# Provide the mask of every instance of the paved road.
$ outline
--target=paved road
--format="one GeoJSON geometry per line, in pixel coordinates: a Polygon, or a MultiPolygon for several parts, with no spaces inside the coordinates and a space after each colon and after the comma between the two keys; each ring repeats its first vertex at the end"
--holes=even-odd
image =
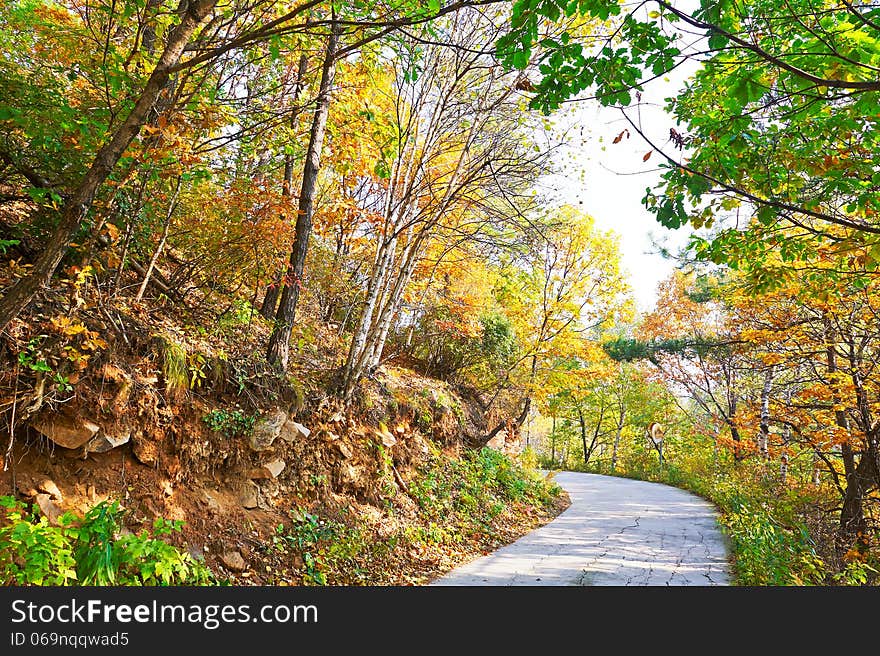
{"type": "Polygon", "coordinates": [[[727,585],[729,581],[724,539],[717,526],[713,507],[707,502],[685,491],[659,484],[585,473],[561,472],[554,479],[570,494],[571,506],[553,521],[498,551],[457,568],[431,584],[465,586],[558,585],[727,585]]]}

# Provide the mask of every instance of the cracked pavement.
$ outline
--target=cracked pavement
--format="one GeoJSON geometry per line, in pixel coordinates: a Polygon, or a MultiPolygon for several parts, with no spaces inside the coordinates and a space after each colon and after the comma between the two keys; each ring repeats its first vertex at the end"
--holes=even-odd
{"type": "Polygon", "coordinates": [[[694,586],[729,585],[726,542],[717,525],[715,511],[710,503],[688,492],[661,484],[586,473],[558,472],[553,479],[571,496],[571,506],[554,520],[511,544],[462,566],[433,581],[430,585],[463,586],[510,586],[689,585],[694,586]]]}

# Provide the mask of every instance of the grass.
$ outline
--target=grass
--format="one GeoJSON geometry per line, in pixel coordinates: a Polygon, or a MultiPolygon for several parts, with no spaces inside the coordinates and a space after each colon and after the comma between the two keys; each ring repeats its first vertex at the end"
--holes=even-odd
{"type": "Polygon", "coordinates": [[[291,568],[304,585],[322,585],[423,583],[432,576],[442,573],[469,556],[507,543],[555,514],[559,509],[561,489],[530,468],[490,449],[481,449],[457,459],[435,452],[409,484],[407,493],[417,506],[416,515],[404,516],[392,506],[385,508],[390,520],[397,519],[394,530],[378,537],[375,527],[354,516],[332,516],[296,509],[286,525],[278,525],[271,544],[265,546],[268,554],[296,565],[291,568]]]}

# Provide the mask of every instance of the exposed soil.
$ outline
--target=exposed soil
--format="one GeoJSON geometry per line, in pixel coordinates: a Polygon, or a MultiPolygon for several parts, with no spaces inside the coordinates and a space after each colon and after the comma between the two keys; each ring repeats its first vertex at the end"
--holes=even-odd
{"type": "MultiPolygon", "coordinates": [[[[561,498],[552,509],[511,502],[481,528],[448,541],[399,540],[413,530],[434,530],[406,489],[432,453],[455,457],[486,430],[487,421],[478,398],[441,381],[423,377],[404,367],[385,366],[361,384],[354,403],[346,407],[328,391],[346,346],[336,327],[305,315],[294,331],[292,360],[288,372],[280,373],[260,358],[271,327],[257,315],[230,318],[229,308],[214,305],[208,292],[193,287],[173,303],[152,298],[140,303],[100,286],[99,278],[73,266],[0,335],[0,491],[31,502],[48,487],[58,508],[81,513],[102,500],[120,500],[127,529],[136,532],[151,526],[155,516],[184,521],[184,528],[168,539],[203,560],[221,578],[239,584],[299,584],[304,581],[301,553],[272,547],[278,525],[289,526],[306,512],[359,529],[371,542],[394,544],[350,576],[336,572],[339,583],[418,584],[514,539],[555,516],[566,504],[561,498]],[[265,426],[273,416],[306,429],[255,449],[247,429],[265,426]],[[45,434],[46,426],[60,422],[97,431],[94,438],[75,448],[65,448],[45,434]]],[[[12,259],[0,271],[0,286],[6,286],[19,273],[12,259]]]]}

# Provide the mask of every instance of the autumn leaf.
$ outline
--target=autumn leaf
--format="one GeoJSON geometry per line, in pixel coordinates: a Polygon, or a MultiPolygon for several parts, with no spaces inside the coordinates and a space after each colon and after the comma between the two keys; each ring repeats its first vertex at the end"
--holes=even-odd
{"type": "Polygon", "coordinates": [[[646,162],[651,156],[653,152],[653,150],[649,151],[642,157],[643,162],[646,162]]]}

